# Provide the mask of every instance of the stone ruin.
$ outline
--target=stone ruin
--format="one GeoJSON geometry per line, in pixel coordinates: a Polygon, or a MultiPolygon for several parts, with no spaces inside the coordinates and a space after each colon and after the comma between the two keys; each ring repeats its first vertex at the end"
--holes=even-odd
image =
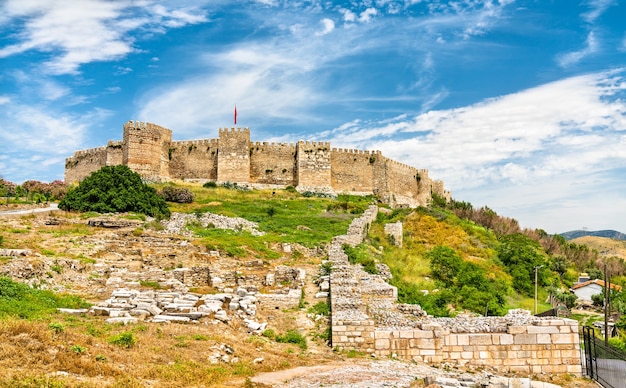
{"type": "MultiPolygon", "coordinates": [[[[459,316],[455,318],[435,318],[428,316],[418,305],[397,304],[397,290],[386,282],[383,276],[365,273],[360,265],[350,265],[342,247],[343,243],[354,246],[362,242],[377,213],[377,206],[371,205],[362,216],[353,221],[346,235],[336,237],[329,246],[328,255],[333,268],[330,274],[330,293],[332,346],[344,350],[357,350],[381,357],[395,357],[434,364],[452,364],[458,366],[491,367],[500,372],[567,374],[581,375],[580,343],[578,323],[574,320],[552,317],[534,317],[526,310],[512,310],[504,317],[459,316]]],[[[400,233],[397,225],[390,230],[396,235],[400,233]]]]}

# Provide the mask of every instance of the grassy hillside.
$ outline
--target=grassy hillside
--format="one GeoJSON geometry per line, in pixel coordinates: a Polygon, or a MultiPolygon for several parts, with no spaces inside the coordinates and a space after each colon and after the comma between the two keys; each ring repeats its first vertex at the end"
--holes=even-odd
{"type": "MultiPolygon", "coordinates": [[[[100,386],[137,387],[146,385],[179,387],[200,386],[208,381],[215,386],[248,386],[246,378],[261,372],[322,363],[352,356],[334,353],[325,343],[327,331],[314,315],[325,308],[313,297],[316,290],[312,281],[324,256],[324,248],[333,236],[345,233],[352,220],[376,200],[370,197],[340,196],[335,199],[298,194],[294,189],[246,191],[231,187],[203,187],[198,184],[178,184],[194,193],[192,203],[168,203],[169,210],[199,216],[206,211],[257,222],[262,237],[243,230],[230,231],[189,222],[185,228],[193,235],[189,239],[194,246],[220,252],[220,258],[235,266],[250,260],[261,261],[264,269],[280,264],[292,265],[306,269],[308,278],[299,308],[266,311],[260,306],[257,317],[267,322],[272,331],[262,336],[249,334],[240,323],[209,325],[161,325],[145,323],[127,327],[106,324],[99,316],[57,314],[55,307],[79,307],[109,296],[98,292],[104,282],[94,268],[111,263],[101,260],[106,251],[105,240],[127,239],[135,251],[152,248],[140,245],[140,237],[163,238],[161,224],[140,214],[124,214],[117,217],[136,222],[137,226],[118,233],[85,225],[87,220],[101,215],[95,213],[54,212],[55,223],[47,223],[44,214],[0,219],[0,248],[31,249],[32,256],[24,259],[0,257],[0,271],[21,263],[27,269],[42,272],[73,295],[55,296],[48,292],[30,291],[5,279],[0,279],[0,338],[4,345],[0,352],[0,386],[35,386],[58,387],[100,386]],[[207,354],[226,347],[234,349],[237,362],[207,364],[207,354]],[[286,253],[278,247],[286,242],[301,246],[303,252],[286,253]],[[82,277],[82,282],[72,283],[70,264],[79,262],[74,271],[82,277]],[[306,338],[295,341],[281,341],[296,332],[305,333],[306,338]]],[[[376,262],[388,264],[393,276],[392,283],[398,287],[400,302],[421,304],[431,315],[453,315],[463,311],[493,315],[504,314],[508,308],[533,308],[534,266],[544,265],[538,273],[540,312],[551,307],[544,302],[550,286],[565,287],[578,270],[577,263],[588,263],[584,254],[575,260],[567,254],[588,252],[568,245],[568,250],[541,233],[524,233],[494,221],[496,214],[488,213],[492,228],[459,216],[442,205],[429,208],[391,210],[382,207],[365,243],[348,252],[352,261],[364,263],[367,271],[376,271],[376,262]],[[402,220],[404,230],[402,247],[395,246],[384,231],[384,224],[402,220]]]]}

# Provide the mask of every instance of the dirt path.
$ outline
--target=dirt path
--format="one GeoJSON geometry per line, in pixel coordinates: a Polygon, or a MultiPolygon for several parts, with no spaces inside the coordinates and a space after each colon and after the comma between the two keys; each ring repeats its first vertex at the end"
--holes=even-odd
{"type": "Polygon", "coordinates": [[[0,216],[15,215],[25,215],[33,213],[37,213],[53,211],[58,210],[58,204],[54,203],[50,203],[48,207],[36,207],[25,209],[20,209],[0,211],[0,216]]]}

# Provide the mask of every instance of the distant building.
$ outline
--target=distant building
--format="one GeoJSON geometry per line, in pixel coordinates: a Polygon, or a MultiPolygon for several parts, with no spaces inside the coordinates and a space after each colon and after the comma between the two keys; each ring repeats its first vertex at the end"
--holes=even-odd
{"type": "MultiPolygon", "coordinates": [[[[575,285],[570,289],[579,299],[590,302],[592,301],[592,296],[594,295],[601,294],[605,286],[605,281],[598,279],[593,279],[582,282],[575,285]]],[[[610,289],[616,291],[621,292],[622,287],[616,284],[610,283],[609,284],[610,289]]]]}

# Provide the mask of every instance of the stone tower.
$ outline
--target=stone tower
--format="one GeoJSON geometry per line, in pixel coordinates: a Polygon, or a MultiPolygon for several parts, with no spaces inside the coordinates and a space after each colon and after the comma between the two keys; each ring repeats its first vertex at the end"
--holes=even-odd
{"type": "Polygon", "coordinates": [[[141,175],[144,180],[153,181],[161,181],[169,179],[169,167],[168,148],[172,141],[172,131],[168,129],[155,124],[130,120],[124,124],[123,137],[124,146],[122,157],[122,163],[126,165],[132,170],[141,175]]]}
{"type": "Polygon", "coordinates": [[[330,143],[326,142],[320,142],[298,141],[296,149],[296,167],[297,187],[326,188],[330,188],[331,184],[331,154],[330,143]]]}
{"type": "Polygon", "coordinates": [[[240,129],[219,128],[219,149],[217,159],[217,183],[223,183],[227,182],[236,183],[247,183],[250,179],[250,132],[248,128],[240,129]]]}

